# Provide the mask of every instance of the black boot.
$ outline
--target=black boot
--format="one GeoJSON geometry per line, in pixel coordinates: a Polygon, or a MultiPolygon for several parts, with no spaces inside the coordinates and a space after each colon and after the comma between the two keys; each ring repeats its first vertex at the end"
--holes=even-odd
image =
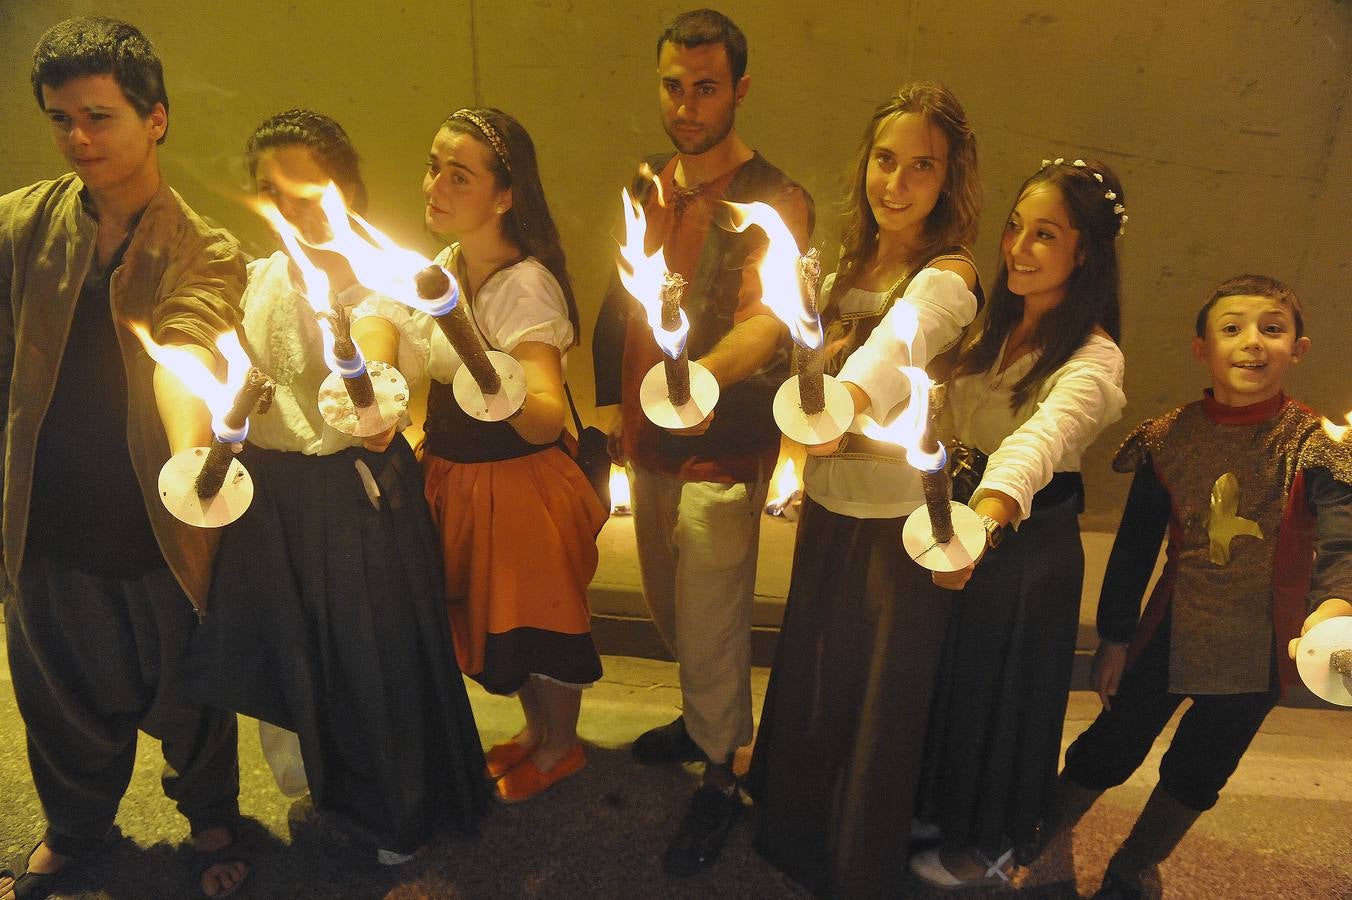
{"type": "Polygon", "coordinates": [[[704,753],[689,735],[686,729],[683,716],[678,716],[674,721],[652,729],[640,735],[631,745],[631,752],[638,761],[645,764],[656,764],[699,761],[705,758],[704,753]]]}
{"type": "Polygon", "coordinates": [[[1157,784],[1128,837],[1109,863],[1102,887],[1094,896],[1097,900],[1116,900],[1120,898],[1139,898],[1145,894],[1141,876],[1167,858],[1202,812],[1183,805],[1157,784]]]}
{"type": "Polygon", "coordinates": [[[1091,900],[1139,900],[1145,896],[1143,885],[1139,873],[1129,880],[1119,876],[1109,868],[1099,889],[1092,896],[1091,900]]]}
{"type": "Polygon", "coordinates": [[[663,868],[669,875],[688,876],[716,862],[728,835],[741,812],[742,803],[739,791],[735,785],[728,791],[704,783],[696,790],[689,803],[685,817],[663,856],[663,868]]]}
{"type": "Polygon", "coordinates": [[[1032,843],[1017,848],[1016,857],[1019,864],[1027,866],[1036,861],[1050,845],[1064,835],[1069,834],[1102,794],[1103,789],[1093,789],[1082,786],[1063,770],[1056,784],[1050,809],[1040,825],[1035,839],[1032,843]]]}

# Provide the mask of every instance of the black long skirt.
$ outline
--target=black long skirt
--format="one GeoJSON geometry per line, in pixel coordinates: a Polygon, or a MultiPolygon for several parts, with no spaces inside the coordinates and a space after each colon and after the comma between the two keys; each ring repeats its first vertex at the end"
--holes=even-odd
{"type": "Polygon", "coordinates": [[[799,525],[789,595],[747,783],[759,813],[754,843],[764,857],[818,895],[836,897],[896,897],[902,892],[915,791],[919,778],[932,686],[954,594],[934,586],[929,572],[908,559],[900,541],[904,519],[858,519],[833,513],[807,498],[799,525]]]}
{"type": "Polygon", "coordinates": [[[954,606],[933,706],[919,807],[923,818],[941,826],[946,843],[976,847],[991,857],[1010,847],[1030,847],[1052,794],[1056,777],[1078,627],[1084,560],[1078,522],[1079,496],[1036,511],[982,560],[954,606]]]}
{"type": "Polygon", "coordinates": [[[355,447],[324,457],[246,448],[240,458],[254,480],[255,495],[248,512],[224,531],[206,616],[194,633],[186,665],[188,693],[198,701],[234,710],[297,732],[315,807],[342,816],[383,848],[407,852],[422,844],[444,821],[469,831],[488,804],[482,752],[473,715],[452,647],[442,594],[440,558],[422,487],[422,472],[407,444],[398,437],[384,454],[355,447]],[[359,460],[367,467],[379,492],[374,501],[357,470],[359,460]]]}

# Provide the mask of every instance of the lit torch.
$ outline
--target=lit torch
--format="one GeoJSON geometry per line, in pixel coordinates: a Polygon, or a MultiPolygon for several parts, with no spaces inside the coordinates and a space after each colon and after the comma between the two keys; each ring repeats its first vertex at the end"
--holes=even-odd
{"type": "Polygon", "coordinates": [[[420,254],[399,246],[380,230],[346,207],[340,191],[331,182],[321,195],[321,206],[331,232],[330,240],[320,243],[305,242],[316,250],[334,252],[347,260],[360,284],[432,316],[464,364],[455,374],[452,388],[458,403],[468,414],[483,421],[502,421],[520,409],[526,394],[525,374],[519,362],[508,354],[485,349],[469,317],[456,279],[447,271],[420,254]],[[352,226],[355,221],[361,233],[352,226]]]}
{"type": "Polygon", "coordinates": [[[782,432],[791,439],[807,445],[825,444],[841,436],[854,419],[853,401],[846,388],[835,379],[824,375],[824,338],[817,303],[821,274],[821,264],[815,247],[800,257],[795,239],[774,208],[763,202],[745,204],[728,202],[734,230],[741,232],[752,226],[761,227],[768,239],[768,246],[759,267],[763,301],[788,328],[797,348],[797,372],[780,387],[773,404],[775,419],[782,432]]]}
{"type": "Polygon", "coordinates": [[[359,437],[381,434],[397,423],[406,412],[409,394],[406,381],[398,370],[380,361],[366,362],[351,336],[348,311],[333,303],[328,276],[312,262],[303,250],[300,232],[270,202],[260,201],[255,207],[269,222],[282,240],[288,255],[300,271],[306,298],[314,312],[323,343],[325,361],[331,373],[321,385],[318,400],[321,416],[336,430],[359,437]]]}
{"type": "Polygon", "coordinates": [[[712,373],[698,363],[689,360],[685,350],[690,324],[680,304],[686,284],[679,274],[667,272],[661,247],[650,254],[646,252],[646,216],[642,207],[623,189],[622,198],[626,227],[626,242],[620,247],[619,274],[626,290],[639,302],[653,331],[654,338],[663,354],[663,364],[649,369],[640,386],[640,403],[647,417],[659,427],[671,429],[689,428],[703,422],[716,406],[719,396],[719,387],[712,373]]]}
{"type": "MultiPolygon", "coordinates": [[[[947,451],[937,436],[937,414],[943,403],[944,386],[935,384],[920,367],[906,366],[899,369],[911,385],[909,403],[892,422],[882,425],[865,415],[862,430],[866,436],[905,448],[908,463],[920,472],[926,504],[909,515],[903,528],[903,545],[911,558],[931,571],[950,572],[965,568],[979,558],[986,545],[987,535],[979,515],[971,507],[951,501],[951,481],[947,471],[947,451]]],[[[898,338],[909,345],[914,343],[919,324],[914,309],[898,303],[878,327],[893,327],[898,338]]]]}
{"type": "Polygon", "coordinates": [[[414,276],[417,295],[427,305],[423,307],[433,318],[455,350],[464,365],[455,373],[453,391],[462,408],[471,415],[485,421],[498,421],[512,415],[520,408],[525,392],[524,372],[518,362],[508,354],[486,350],[467,312],[456,279],[440,265],[429,264],[414,276]]]}
{"type": "Polygon", "coordinates": [[[221,382],[193,353],[177,347],[157,344],[141,324],[132,324],[132,330],[155,362],[168,370],[205,403],[212,416],[212,426],[215,438],[210,448],[194,447],[174,455],[162,467],[158,481],[161,500],[175,517],[188,524],[200,527],[219,527],[235,521],[250,505],[253,494],[252,482],[243,466],[234,457],[231,446],[246,439],[249,413],[256,407],[265,413],[271,402],[275,383],[253,365],[234,331],[223,333],[215,343],[227,363],[227,378],[221,382]]]}

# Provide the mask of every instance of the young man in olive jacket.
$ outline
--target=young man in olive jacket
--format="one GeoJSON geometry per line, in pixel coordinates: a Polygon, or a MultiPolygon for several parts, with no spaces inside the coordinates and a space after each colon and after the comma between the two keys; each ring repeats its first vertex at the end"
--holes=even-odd
{"type": "Polygon", "coordinates": [[[234,892],[249,868],[235,843],[239,785],[234,714],[188,704],[176,691],[177,668],[207,586],[214,548],[210,533],[178,523],[157,498],[157,472],[172,452],[210,441],[209,415],[178,381],[151,361],[127,326],[143,323],[159,343],[181,345],[214,368],[216,336],[234,327],[246,273],[236,245],[227,234],[209,229],[162,179],[156,152],[168,128],[168,103],[159,60],[146,38],[132,25],[100,17],[63,21],[44,34],[35,49],[32,86],[59,150],[74,172],[0,196],[0,408],[3,412],[3,545],[5,574],[13,586],[4,609],[9,661],[17,703],[26,727],[30,766],[48,824],[41,844],[0,877],[0,898],[43,896],[58,888],[61,874],[114,838],[114,817],[132,772],[139,729],[162,740],[165,792],[188,820],[202,869],[195,890],[212,897],[234,892]]]}

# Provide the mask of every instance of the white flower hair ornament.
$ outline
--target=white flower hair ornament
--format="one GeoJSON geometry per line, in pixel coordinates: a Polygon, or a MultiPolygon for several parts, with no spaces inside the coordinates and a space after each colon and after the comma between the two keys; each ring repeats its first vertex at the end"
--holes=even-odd
{"type": "MultiPolygon", "coordinates": [[[[1117,202],[1118,194],[1109,187],[1102,196],[1112,204],[1113,213],[1117,216],[1119,223],[1118,236],[1124,235],[1128,218],[1123,203],[1117,202]]],[[[1077,158],[1069,163],[1069,165],[1085,170],[1101,185],[1105,185],[1105,179],[1102,173],[1089,168],[1087,163],[1082,159],[1077,158]]],[[[1053,159],[1043,158],[1040,165],[1043,169],[1057,165],[1061,165],[1066,162],[1064,158],[1060,157],[1053,159]]]]}

